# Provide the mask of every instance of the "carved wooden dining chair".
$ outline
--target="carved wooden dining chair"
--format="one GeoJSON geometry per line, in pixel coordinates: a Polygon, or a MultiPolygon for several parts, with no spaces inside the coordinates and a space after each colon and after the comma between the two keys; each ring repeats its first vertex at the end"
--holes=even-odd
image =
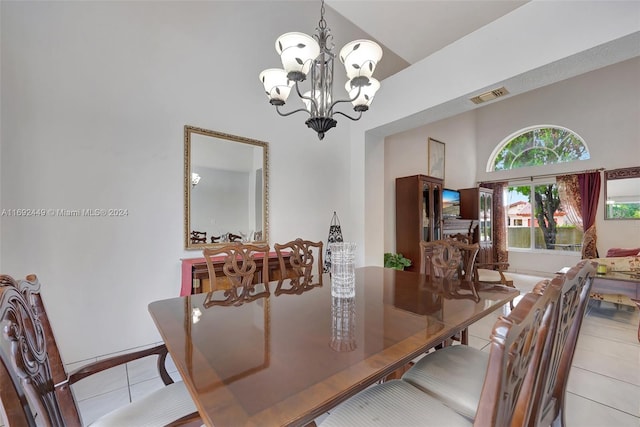
{"type": "MultiPolygon", "coordinates": [[[[512,279],[506,277],[504,272],[508,269],[510,263],[502,262],[494,262],[490,257],[489,252],[486,248],[478,252],[474,266],[474,273],[473,277],[477,287],[482,284],[488,285],[497,284],[511,287],[515,287],[512,279]]],[[[450,239],[467,244],[472,244],[472,239],[470,234],[457,233],[449,236],[450,239]]]]}
{"type": "MultiPolygon", "coordinates": [[[[530,426],[566,426],[565,417],[565,398],[568,378],[576,348],[577,340],[586,311],[593,279],[597,266],[597,262],[583,260],[566,273],[567,279],[563,288],[559,308],[558,325],[555,329],[555,333],[551,356],[548,363],[544,368],[544,374],[541,385],[538,389],[534,401],[537,406],[534,412],[536,416],[531,419],[530,426]]],[[[537,286],[532,292],[542,292],[537,286]]]]}
{"type": "Polygon", "coordinates": [[[420,252],[422,259],[420,273],[433,278],[445,278],[452,279],[457,276],[458,270],[462,261],[462,255],[459,250],[453,247],[448,241],[442,240],[434,241],[420,241],[420,252]]]}
{"type": "MultiPolygon", "coordinates": [[[[464,346],[453,346],[427,355],[413,366],[402,378],[407,381],[436,397],[458,412],[472,419],[478,407],[487,366],[490,362],[488,353],[477,349],[464,346]]],[[[544,394],[540,388],[543,382],[549,383],[556,381],[555,376],[559,376],[558,381],[565,381],[571,363],[570,358],[562,363],[569,365],[563,368],[567,372],[561,372],[556,368],[549,369],[549,365],[557,365],[559,354],[557,349],[558,333],[562,337],[566,336],[567,330],[572,328],[576,335],[587,303],[589,285],[585,285],[595,270],[581,262],[566,276],[556,277],[553,281],[543,280],[535,286],[534,293],[546,293],[550,288],[555,288],[558,295],[557,312],[548,344],[545,348],[546,353],[541,366],[540,381],[535,391],[534,405],[531,421],[540,419],[543,415],[542,408],[538,403],[542,394],[546,397],[542,400],[549,404],[551,389],[544,394]]],[[[575,348],[575,342],[574,347],[565,354],[569,355],[575,348]]]]}
{"type": "Polygon", "coordinates": [[[323,241],[315,242],[299,238],[283,244],[274,243],[274,248],[278,257],[280,269],[280,278],[275,292],[276,296],[284,293],[291,294],[298,294],[317,286],[322,286],[323,263],[322,261],[323,241]],[[314,266],[316,271],[314,277],[314,266]]]}
{"type": "Polygon", "coordinates": [[[0,403],[9,426],[79,427],[83,424],[71,386],[83,379],[101,371],[149,356],[157,357],[160,377],[166,386],[134,402],[107,414],[94,422],[92,426],[153,426],[202,424],[195,406],[183,382],[173,382],[164,365],[168,350],[162,345],[124,355],[117,356],[89,364],[71,373],[66,373],[40,293],[40,283],[35,275],[30,275],[24,280],[17,281],[3,274],[0,278],[0,322],[2,329],[0,340],[0,381],[0,403]]]}
{"type": "Polygon", "coordinates": [[[205,307],[216,305],[239,305],[261,298],[269,296],[268,254],[270,249],[268,245],[231,243],[220,247],[203,249],[203,254],[207,265],[211,287],[211,291],[206,295],[204,303],[205,307]],[[262,257],[262,270],[257,269],[256,256],[262,257]],[[223,257],[223,264],[214,263],[214,257],[223,257]],[[216,270],[216,264],[220,268],[221,278],[216,270]]]}
{"type": "MultiPolygon", "coordinates": [[[[550,330],[556,317],[559,292],[557,287],[549,287],[543,295],[528,293],[508,316],[499,318],[493,329],[488,356],[488,362],[480,372],[483,378],[476,411],[466,416],[457,412],[445,402],[426,392],[405,379],[388,381],[368,388],[334,408],[319,427],[389,425],[451,426],[479,426],[483,427],[522,426],[527,424],[532,405],[531,400],[534,394],[539,369],[546,354],[543,350],[550,340],[550,330]]],[[[442,352],[454,356],[449,350],[470,347],[459,345],[446,348],[427,355],[423,359],[442,352]]],[[[440,384],[443,388],[449,384],[440,384]]]]}
{"type": "Polygon", "coordinates": [[[206,244],[207,242],[207,232],[191,231],[190,236],[191,243],[194,244],[202,243],[206,244]]]}
{"type": "Polygon", "coordinates": [[[461,252],[461,261],[458,268],[458,276],[460,280],[467,282],[474,282],[474,277],[476,265],[476,260],[480,248],[478,243],[474,244],[465,243],[453,240],[449,243],[461,252]]]}
{"type": "MultiPolygon", "coordinates": [[[[465,283],[476,299],[479,298],[473,279],[474,268],[475,260],[479,250],[479,244],[468,244],[452,239],[438,240],[429,242],[425,241],[420,242],[422,260],[421,265],[421,273],[433,278],[442,279],[458,280],[465,283]]],[[[468,344],[469,337],[468,328],[465,328],[460,334],[450,338],[459,341],[464,345],[468,344]]],[[[450,342],[448,340],[442,344],[446,345],[450,342]]]]}
{"type": "MultiPolygon", "coordinates": [[[[488,286],[497,285],[506,286],[515,288],[513,280],[507,277],[504,272],[508,269],[510,263],[500,262],[492,262],[492,251],[487,248],[481,248],[478,243],[479,248],[473,268],[473,280],[475,289],[479,290],[488,286]]],[[[471,244],[472,240],[471,234],[466,234],[458,233],[449,236],[448,238],[465,244],[471,244]]],[[[510,301],[510,308],[513,309],[514,307],[513,301],[510,301]]]]}

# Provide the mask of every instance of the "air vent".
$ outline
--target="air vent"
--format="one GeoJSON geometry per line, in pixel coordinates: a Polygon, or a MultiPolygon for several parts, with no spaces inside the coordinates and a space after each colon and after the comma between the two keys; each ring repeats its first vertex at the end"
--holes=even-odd
{"type": "Polygon", "coordinates": [[[485,102],[490,101],[503,96],[509,94],[508,90],[504,87],[500,87],[502,88],[495,89],[481,94],[477,96],[469,99],[476,104],[480,104],[485,102]]]}

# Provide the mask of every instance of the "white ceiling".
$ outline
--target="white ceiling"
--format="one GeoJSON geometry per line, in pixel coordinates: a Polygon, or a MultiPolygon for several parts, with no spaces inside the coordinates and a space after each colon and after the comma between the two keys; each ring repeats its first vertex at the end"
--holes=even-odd
{"type": "Polygon", "coordinates": [[[417,0],[374,1],[355,0],[325,0],[328,5],[408,63],[413,64],[457,40],[490,23],[528,2],[512,0],[417,0]]]}
{"type": "MultiPolygon", "coordinates": [[[[532,22],[530,28],[523,27],[522,17],[527,15],[516,9],[536,3],[550,4],[556,1],[561,4],[565,0],[392,0],[325,0],[328,6],[327,15],[330,11],[349,21],[382,45],[384,53],[383,59],[376,69],[377,78],[383,80],[404,69],[423,60],[429,61],[443,50],[455,46],[470,46],[474,43],[464,43],[467,37],[487,41],[484,35],[491,32],[477,30],[490,25],[496,28],[508,28],[514,25],[514,40],[520,40],[518,30],[545,27],[532,22]]],[[[429,123],[486,105],[474,105],[468,98],[504,85],[511,94],[490,102],[496,102],[631,58],[640,56],[640,32],[636,31],[571,55],[528,70],[523,67],[517,74],[487,86],[479,87],[463,96],[451,99],[392,122],[385,122],[386,118],[378,118],[379,123],[384,124],[376,128],[376,133],[388,135],[429,123]]],[[[640,31],[640,11],[638,0],[626,1],[593,0],[583,2],[567,2],[556,10],[565,11],[571,7],[587,9],[594,8],[603,9],[608,4],[610,17],[622,10],[629,11],[622,28],[626,28],[634,20],[640,31]]],[[[487,63],[497,63],[503,51],[490,52],[495,57],[487,57],[487,63]]],[[[585,27],[584,34],[574,32],[573,36],[589,39],[589,30],[585,27]]],[[[504,46],[509,41],[497,39],[495,44],[504,46]]],[[[609,26],[616,25],[610,20],[602,23],[609,26]]],[[[540,6],[531,10],[541,10],[540,6]]]]}

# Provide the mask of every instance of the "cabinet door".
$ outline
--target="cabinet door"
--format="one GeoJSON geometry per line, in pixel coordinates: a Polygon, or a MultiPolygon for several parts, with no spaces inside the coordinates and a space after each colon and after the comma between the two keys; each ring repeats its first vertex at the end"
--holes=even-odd
{"type": "Polygon", "coordinates": [[[433,209],[433,240],[440,240],[442,237],[442,232],[441,228],[442,222],[441,220],[442,216],[442,201],[441,186],[434,184],[432,185],[433,193],[432,199],[433,209]]]}
{"type": "Polygon", "coordinates": [[[492,209],[492,194],[483,192],[480,192],[479,195],[479,242],[491,242],[492,238],[491,207],[492,209]]]}
{"type": "Polygon", "coordinates": [[[422,205],[422,239],[425,241],[431,241],[431,224],[432,214],[430,209],[432,196],[431,195],[431,186],[429,182],[422,181],[422,192],[423,196],[422,205]]]}

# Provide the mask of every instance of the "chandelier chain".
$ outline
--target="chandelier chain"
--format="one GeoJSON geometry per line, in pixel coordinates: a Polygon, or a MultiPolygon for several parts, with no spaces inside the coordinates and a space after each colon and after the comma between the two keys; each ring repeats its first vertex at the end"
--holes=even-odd
{"type": "Polygon", "coordinates": [[[324,4],[324,0],[322,0],[321,3],[321,16],[318,24],[320,29],[322,30],[326,29],[327,25],[325,20],[324,18],[325,8],[324,4]]]}

